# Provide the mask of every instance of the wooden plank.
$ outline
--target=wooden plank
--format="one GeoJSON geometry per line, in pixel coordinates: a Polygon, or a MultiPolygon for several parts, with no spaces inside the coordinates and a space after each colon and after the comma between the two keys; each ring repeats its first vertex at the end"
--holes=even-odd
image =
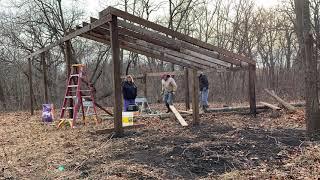
{"type": "Polygon", "coordinates": [[[181,125],[185,127],[186,126],[188,126],[187,122],[186,122],[180,114],[173,105],[171,105],[169,106],[171,110],[174,114],[177,119],[181,125]]]}
{"type": "Polygon", "coordinates": [[[192,76],[193,84],[192,90],[193,88],[192,95],[192,99],[193,119],[193,124],[195,125],[199,125],[200,121],[199,116],[199,80],[197,75],[197,71],[195,70],[193,70],[192,76]]]}
{"type": "Polygon", "coordinates": [[[30,102],[30,111],[31,115],[34,115],[34,111],[33,98],[33,90],[32,75],[32,67],[31,60],[32,59],[28,58],[28,66],[29,82],[29,86],[30,102]]]}
{"type": "MultiPolygon", "coordinates": [[[[123,27],[119,27],[119,34],[125,35],[142,40],[157,45],[170,49],[178,51],[180,50],[180,47],[175,45],[176,44],[168,43],[167,41],[163,41],[163,39],[159,39],[155,38],[151,35],[144,33],[138,32],[128,28],[123,27]]],[[[106,30],[110,29],[110,27],[106,24],[103,25],[99,27],[102,28],[106,30]]],[[[93,18],[91,16],[90,21],[91,23],[94,22],[99,19],[93,18]]],[[[122,21],[120,20],[118,20],[118,25],[121,26],[122,21]]],[[[83,22],[83,26],[88,25],[88,24],[89,23],[83,22]]],[[[123,23],[127,24],[126,22],[123,23]]]]}
{"type": "MultiPolygon", "coordinates": [[[[219,60],[206,55],[191,51],[192,50],[183,49],[182,54],[177,51],[179,51],[181,46],[176,43],[176,44],[172,45],[175,41],[175,39],[172,43],[171,40],[170,43],[160,41],[164,39],[169,39],[163,35],[159,35],[162,37],[161,40],[153,38],[155,37],[148,34],[155,34],[153,33],[144,33],[144,32],[149,30],[143,30],[145,29],[139,27],[140,30],[139,33],[134,32],[135,31],[128,30],[125,28],[121,28],[119,29],[119,33],[123,35],[127,35],[132,37],[138,39],[138,40],[127,38],[125,39],[133,43],[140,43],[140,45],[148,46],[148,47],[157,46],[153,49],[157,49],[161,48],[163,50],[168,50],[167,54],[168,53],[174,56],[175,56],[186,59],[196,62],[198,62],[208,66],[212,68],[218,68],[216,65],[224,66],[230,68],[231,64],[224,61],[219,60]],[[148,45],[145,45],[145,43],[148,43],[148,45]],[[141,32],[143,33],[141,35],[140,32],[141,32]]],[[[109,30],[109,26],[105,25],[102,25],[101,27],[94,29],[101,32],[101,34],[106,34],[109,30]]],[[[127,28],[128,27],[135,26],[129,24],[125,22],[123,22],[127,28]]],[[[94,22],[98,19],[91,18],[91,22],[94,22]]],[[[211,55],[215,57],[219,57],[219,55],[215,54],[214,55],[209,53],[211,55]]],[[[83,25],[88,25],[88,23],[84,22],[83,21],[83,25]]],[[[237,62],[238,65],[241,62],[237,62]]],[[[233,62],[235,61],[230,61],[233,62]]]]}
{"type": "Polygon", "coordinates": [[[104,24],[108,22],[109,21],[107,17],[103,17],[92,23],[89,25],[75,31],[70,33],[57,41],[54,43],[50,44],[50,45],[40,49],[32,53],[25,57],[26,58],[30,58],[40,54],[43,52],[45,52],[53,48],[54,47],[59,45],[66,41],[67,41],[78,36],[104,24]]]}
{"type": "Polygon", "coordinates": [[[206,61],[222,66],[229,68],[233,65],[224,61],[222,61],[218,59],[213,58],[199,53],[189,50],[185,49],[182,49],[182,53],[183,52],[188,55],[199,58],[206,61]]]}
{"type": "Polygon", "coordinates": [[[120,71],[121,73],[120,66],[120,53],[119,40],[118,31],[117,18],[116,16],[112,16],[112,21],[109,22],[111,28],[110,29],[111,35],[110,33],[111,39],[111,48],[112,54],[113,74],[113,80],[114,100],[114,125],[115,135],[118,136],[122,136],[123,132],[122,123],[122,112],[121,85],[121,80],[120,75],[121,77],[120,71]]]}
{"type": "MultiPolygon", "coordinates": [[[[182,66],[194,69],[206,69],[207,67],[205,66],[196,64],[192,62],[187,61],[181,58],[178,58],[174,56],[159,51],[159,49],[150,49],[149,47],[141,46],[138,45],[133,43],[129,43],[124,40],[120,36],[119,41],[120,39],[120,47],[129,51],[135,52],[146,56],[158,59],[164,61],[173,63],[178,64],[182,66]]],[[[93,32],[89,32],[84,34],[80,35],[82,37],[106,44],[110,44],[109,37],[107,36],[103,39],[101,34],[98,34],[93,32]]]]}
{"type": "Polygon", "coordinates": [[[117,16],[122,18],[136,23],[147,27],[166,34],[178,39],[191,43],[204,48],[218,52],[227,56],[247,62],[247,63],[255,65],[257,63],[256,62],[248,58],[249,57],[242,56],[215,46],[201,41],[178,32],[157,24],[144,19],[125,12],[118,9],[112,7],[108,7],[108,8],[104,10],[99,13],[99,17],[101,18],[110,13],[117,16]]]}
{"type": "Polygon", "coordinates": [[[250,65],[249,68],[249,88],[248,86],[249,92],[249,97],[250,109],[250,113],[256,115],[256,98],[255,87],[256,71],[256,66],[254,65],[250,65]]]}
{"type": "MultiPolygon", "coordinates": [[[[146,42],[141,40],[135,40],[134,43],[136,43],[138,45],[155,50],[160,51],[168,55],[169,56],[173,56],[179,58],[184,59],[191,63],[196,63],[203,66],[206,66],[210,68],[218,68],[218,65],[217,67],[216,63],[198,58],[191,56],[175,51],[159,46],[149,43],[146,42]]],[[[228,67],[230,66],[225,66],[228,67]]]]}
{"type": "MultiPolygon", "coordinates": [[[[115,129],[113,128],[105,128],[107,129],[102,129],[94,131],[89,131],[90,134],[95,135],[109,134],[115,131],[115,129]]],[[[146,126],[143,124],[135,124],[131,126],[129,126],[121,127],[126,130],[127,130],[139,128],[146,126]]]]}
{"type": "Polygon", "coordinates": [[[222,60],[222,61],[241,66],[241,62],[237,60],[235,60],[231,58],[226,57],[215,52],[198,47],[195,46],[186,42],[177,39],[173,39],[166,36],[160,34],[156,32],[153,32],[144,28],[134,25],[124,21],[119,20],[119,26],[125,27],[125,28],[136,31],[146,36],[148,36],[157,39],[161,41],[161,40],[166,42],[172,46],[176,48],[180,48],[180,52],[186,53],[185,52],[185,50],[189,49],[195,52],[200,53],[209,57],[210,57],[222,60]]]}
{"type": "Polygon", "coordinates": [[[259,103],[270,108],[274,110],[281,110],[281,108],[277,106],[264,102],[261,102],[259,103]]]}
{"type": "Polygon", "coordinates": [[[276,93],[270,91],[267,89],[265,89],[266,92],[276,100],[280,103],[290,112],[295,112],[296,110],[296,108],[290,104],[286,102],[281,98],[275,94],[276,93]]]}
{"type": "Polygon", "coordinates": [[[190,108],[190,97],[189,82],[189,69],[187,68],[185,68],[184,73],[185,73],[184,76],[185,92],[185,104],[186,110],[189,110],[190,108]]]}

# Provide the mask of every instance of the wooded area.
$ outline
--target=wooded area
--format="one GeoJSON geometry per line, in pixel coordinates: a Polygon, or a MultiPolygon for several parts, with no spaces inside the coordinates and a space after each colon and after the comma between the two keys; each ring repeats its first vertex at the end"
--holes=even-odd
{"type": "Polygon", "coordinates": [[[288,0],[273,2],[250,0],[225,1],[221,0],[126,0],[90,2],[100,8],[92,9],[86,1],[68,0],[51,1],[47,0],[5,0],[0,2],[0,91],[0,145],[0,178],[30,178],[33,173],[38,178],[112,178],[197,179],[201,178],[230,179],[319,178],[320,167],[316,157],[320,154],[319,144],[320,120],[319,97],[320,8],[320,0],[288,0]],[[127,75],[131,75],[138,90],[139,108],[131,115],[124,115],[122,88],[127,75]],[[172,91],[173,104],[168,105],[168,112],[164,113],[161,88],[163,75],[169,75],[177,82],[177,91],[172,91]],[[202,98],[200,73],[208,77],[209,107],[203,109],[202,98]],[[52,123],[41,121],[41,110],[45,105],[49,103],[56,117],[52,123]],[[37,147],[52,155],[34,157],[37,147]],[[86,116],[91,106],[95,110],[92,116],[86,116]],[[19,154],[22,146],[31,152],[19,154]],[[133,124],[124,126],[124,117],[133,124]],[[50,134],[56,134],[58,141],[50,138],[50,134]],[[33,132],[39,137],[32,143],[33,132]],[[132,151],[132,155],[126,155],[125,151],[132,151]],[[84,140],[80,143],[76,136],[84,140]],[[105,166],[106,161],[113,165],[105,166]],[[92,104],[85,107],[84,102],[92,104]],[[30,166],[30,172],[25,168],[30,166]]]}

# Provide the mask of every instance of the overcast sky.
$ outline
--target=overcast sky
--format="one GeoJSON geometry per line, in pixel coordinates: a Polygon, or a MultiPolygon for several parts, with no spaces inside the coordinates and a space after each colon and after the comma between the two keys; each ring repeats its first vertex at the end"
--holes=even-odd
{"type": "MultiPolygon", "coordinates": [[[[87,7],[88,11],[88,15],[95,16],[97,16],[99,11],[100,11],[106,8],[106,6],[111,5],[111,4],[107,2],[114,1],[116,0],[80,0],[82,1],[84,6],[87,7]]],[[[260,6],[264,6],[262,7],[268,8],[273,6],[280,0],[255,0],[257,5],[260,6]]]]}
{"type": "MultiPolygon", "coordinates": [[[[84,7],[86,13],[88,13],[84,16],[87,16],[98,17],[98,12],[101,11],[107,7],[107,6],[111,5],[117,1],[115,0],[79,0],[79,4],[83,7],[84,7]]],[[[255,0],[257,5],[260,6],[267,8],[274,6],[278,1],[279,0],[255,0]]],[[[6,6],[10,6],[10,1],[12,0],[0,0],[0,10],[6,8],[6,6]]],[[[67,5],[68,6],[72,5],[71,0],[62,0],[63,5],[67,5]]],[[[157,1],[159,0],[155,0],[153,1],[157,1]]]]}

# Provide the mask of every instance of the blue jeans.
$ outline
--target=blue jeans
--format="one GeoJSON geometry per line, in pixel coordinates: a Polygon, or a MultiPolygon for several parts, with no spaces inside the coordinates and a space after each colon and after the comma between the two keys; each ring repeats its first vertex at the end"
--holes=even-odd
{"type": "Polygon", "coordinates": [[[166,105],[169,104],[167,105],[172,105],[173,103],[173,93],[171,92],[165,92],[164,95],[163,100],[166,105]]]}
{"type": "Polygon", "coordinates": [[[208,97],[209,89],[207,88],[203,88],[201,92],[200,90],[200,102],[201,106],[208,106],[208,97]]]}
{"type": "Polygon", "coordinates": [[[130,105],[134,105],[135,103],[135,99],[124,99],[124,105],[123,109],[124,107],[124,112],[128,111],[129,104],[130,105]]]}

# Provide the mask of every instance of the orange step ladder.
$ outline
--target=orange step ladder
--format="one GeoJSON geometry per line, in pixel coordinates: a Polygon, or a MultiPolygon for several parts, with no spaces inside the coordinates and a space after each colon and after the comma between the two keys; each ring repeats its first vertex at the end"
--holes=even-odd
{"type": "Polygon", "coordinates": [[[60,120],[58,127],[61,127],[62,125],[69,124],[71,128],[75,128],[74,127],[78,114],[80,108],[82,112],[83,123],[84,122],[85,124],[86,113],[84,109],[83,100],[88,99],[92,101],[93,109],[93,113],[91,114],[96,123],[98,124],[98,120],[95,103],[94,98],[94,89],[91,83],[90,83],[86,80],[85,65],[83,64],[73,64],[71,68],[71,71],[67,81],[67,85],[65,94],[63,102],[61,109],[60,120]],[[72,118],[65,118],[66,114],[67,115],[66,111],[69,111],[69,114],[72,113],[72,118]]]}

